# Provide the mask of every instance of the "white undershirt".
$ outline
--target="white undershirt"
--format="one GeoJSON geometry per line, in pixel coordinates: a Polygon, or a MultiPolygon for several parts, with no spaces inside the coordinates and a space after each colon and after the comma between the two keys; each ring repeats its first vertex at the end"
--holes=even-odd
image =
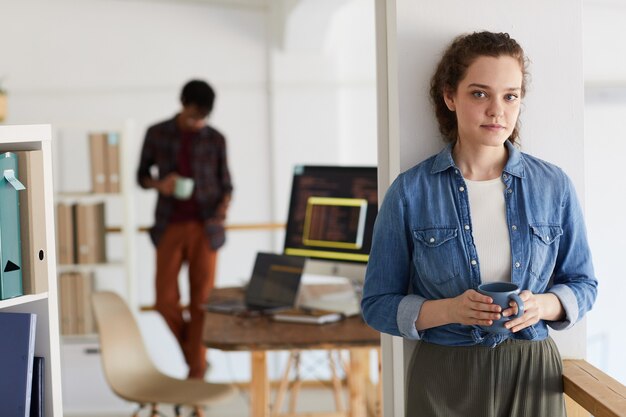
{"type": "Polygon", "coordinates": [[[505,186],[499,177],[493,180],[477,181],[465,180],[467,186],[472,224],[472,234],[478,255],[481,277],[481,282],[510,282],[511,266],[511,253],[509,235],[506,217],[506,210],[504,193],[505,186]]]}

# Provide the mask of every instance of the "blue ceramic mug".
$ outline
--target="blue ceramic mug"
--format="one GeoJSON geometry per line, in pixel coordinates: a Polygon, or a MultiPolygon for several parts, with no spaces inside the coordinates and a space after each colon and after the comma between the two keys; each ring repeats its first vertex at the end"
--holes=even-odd
{"type": "Polygon", "coordinates": [[[524,311],[524,301],[519,297],[520,289],[518,285],[512,283],[502,282],[494,282],[479,285],[478,292],[493,298],[493,303],[499,305],[502,309],[502,311],[510,307],[509,303],[512,299],[517,305],[518,310],[517,314],[507,317],[502,317],[498,320],[493,320],[493,324],[490,326],[479,326],[484,330],[491,333],[509,333],[510,329],[505,328],[504,325],[507,321],[517,318],[523,315],[524,311]]]}

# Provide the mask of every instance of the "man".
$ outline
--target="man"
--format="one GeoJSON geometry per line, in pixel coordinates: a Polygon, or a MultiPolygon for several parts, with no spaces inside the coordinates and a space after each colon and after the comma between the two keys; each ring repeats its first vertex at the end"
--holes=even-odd
{"type": "Polygon", "coordinates": [[[141,188],[155,189],[159,192],[155,213],[155,223],[149,232],[156,249],[156,309],[163,317],[179,343],[189,368],[188,378],[203,378],[206,368],[206,350],[202,342],[202,334],[204,313],[202,307],[214,285],[217,251],[225,241],[224,222],[233,189],[227,164],[225,138],[220,132],[205,123],[212,109],[215,97],[213,89],[204,81],[192,80],[183,87],[181,97],[182,110],[175,117],[152,126],[147,131],[142,149],[137,178],[141,188]],[[180,302],[178,276],[183,262],[188,263],[189,277],[189,315],[184,317],[180,302]]]}

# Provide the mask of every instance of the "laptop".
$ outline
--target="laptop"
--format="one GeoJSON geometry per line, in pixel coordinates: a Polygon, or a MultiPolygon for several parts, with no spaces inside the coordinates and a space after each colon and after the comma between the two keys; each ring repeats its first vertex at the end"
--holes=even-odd
{"type": "Polygon", "coordinates": [[[256,257],[252,275],[246,288],[244,299],[226,299],[211,301],[205,305],[208,311],[220,313],[232,314],[257,311],[258,312],[270,312],[294,307],[297,297],[305,261],[305,257],[259,252],[256,257]]]}

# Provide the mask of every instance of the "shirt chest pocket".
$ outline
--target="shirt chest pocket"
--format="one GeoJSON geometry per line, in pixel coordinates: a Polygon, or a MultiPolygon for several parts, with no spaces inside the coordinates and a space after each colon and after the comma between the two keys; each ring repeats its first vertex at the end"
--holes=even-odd
{"type": "Polygon", "coordinates": [[[461,256],[457,234],[457,228],[429,228],[413,230],[414,244],[414,265],[421,280],[442,284],[459,275],[459,268],[461,256]]]}
{"type": "Polygon", "coordinates": [[[558,252],[560,237],[563,233],[561,226],[545,225],[530,225],[531,254],[530,265],[531,274],[542,281],[548,279],[552,274],[555,265],[558,252]]]}

